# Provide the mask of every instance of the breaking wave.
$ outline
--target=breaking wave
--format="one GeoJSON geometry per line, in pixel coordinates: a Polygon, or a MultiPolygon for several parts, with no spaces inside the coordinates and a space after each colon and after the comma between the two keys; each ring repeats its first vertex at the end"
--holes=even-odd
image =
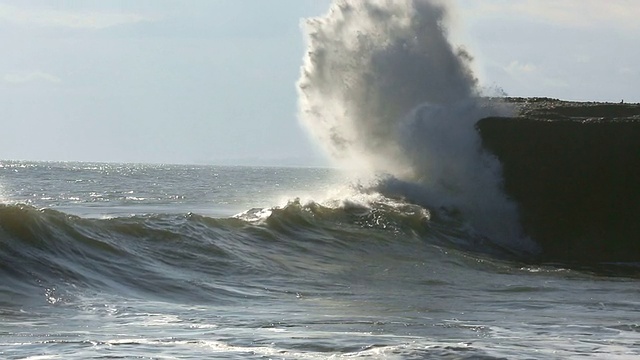
{"type": "Polygon", "coordinates": [[[444,2],[411,0],[394,1],[384,0],[355,2],[336,0],[325,16],[306,20],[308,48],[298,85],[299,93],[300,120],[309,133],[326,151],[337,165],[356,173],[363,183],[372,183],[371,187],[386,195],[426,207],[433,211],[444,209],[461,213],[470,226],[496,243],[526,252],[537,252],[535,245],[521,231],[517,208],[503,193],[500,162],[484,151],[474,125],[479,119],[492,115],[504,115],[511,111],[507,105],[481,98],[471,66],[472,58],[464,49],[454,47],[448,39],[448,10],[444,2]]]}

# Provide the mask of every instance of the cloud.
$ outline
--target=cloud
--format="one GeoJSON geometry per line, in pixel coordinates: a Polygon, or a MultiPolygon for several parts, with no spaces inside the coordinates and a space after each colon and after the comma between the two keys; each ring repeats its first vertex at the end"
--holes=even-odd
{"type": "Polygon", "coordinates": [[[626,66],[624,66],[618,69],[619,74],[624,75],[629,75],[634,76],[639,74],[639,73],[638,69],[626,66]]]}
{"type": "Polygon", "coordinates": [[[495,16],[504,18],[509,17],[520,16],[535,20],[539,20],[560,25],[579,27],[590,27],[594,25],[605,25],[617,28],[630,29],[640,29],[640,1],[634,0],[613,0],[609,1],[595,0],[565,0],[561,1],[553,0],[501,0],[489,2],[477,0],[465,4],[465,9],[470,17],[484,17],[495,16]]]}
{"type": "Polygon", "coordinates": [[[518,61],[513,61],[502,68],[509,76],[513,80],[522,84],[525,84],[525,86],[530,87],[537,84],[545,87],[556,88],[564,88],[570,86],[567,82],[561,78],[548,76],[542,69],[535,65],[530,63],[525,63],[518,61]]]}
{"type": "Polygon", "coordinates": [[[509,74],[513,76],[517,76],[519,74],[527,73],[531,73],[537,70],[537,68],[534,64],[528,63],[522,63],[518,61],[513,61],[508,65],[506,66],[504,70],[509,74]]]}
{"type": "Polygon", "coordinates": [[[544,77],[539,81],[545,86],[551,88],[569,88],[571,87],[569,83],[565,80],[558,78],[544,77]]]}
{"type": "Polygon", "coordinates": [[[21,84],[33,82],[39,82],[60,83],[61,79],[54,75],[47,73],[39,71],[32,71],[30,72],[20,72],[8,73],[3,76],[2,79],[5,83],[14,84],[21,84]]]}
{"type": "Polygon", "coordinates": [[[82,29],[102,29],[125,24],[136,23],[153,20],[140,14],[127,13],[103,12],[87,12],[60,10],[41,8],[31,8],[0,4],[0,23],[2,22],[23,25],[32,25],[44,27],[60,27],[82,29]]]}

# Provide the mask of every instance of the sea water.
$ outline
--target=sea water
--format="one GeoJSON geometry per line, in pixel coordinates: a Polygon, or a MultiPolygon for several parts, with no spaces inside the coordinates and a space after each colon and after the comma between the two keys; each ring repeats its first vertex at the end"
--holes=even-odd
{"type": "Polygon", "coordinates": [[[0,166],[0,356],[9,359],[91,359],[114,358],[175,359],[322,359],[331,358],[412,359],[439,358],[464,359],[499,359],[634,358],[640,354],[640,290],[637,273],[573,269],[561,264],[535,264],[501,250],[489,250],[460,216],[443,216],[435,210],[385,197],[355,185],[349,190],[336,191],[345,185],[345,178],[331,169],[23,162],[1,161],[0,166]]]}

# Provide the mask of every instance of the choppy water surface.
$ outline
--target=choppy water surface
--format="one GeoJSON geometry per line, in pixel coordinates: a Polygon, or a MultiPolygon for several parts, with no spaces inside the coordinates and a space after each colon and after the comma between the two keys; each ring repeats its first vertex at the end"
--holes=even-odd
{"type": "Polygon", "coordinates": [[[247,358],[264,359],[387,358],[410,359],[437,358],[633,358],[640,354],[640,294],[637,271],[608,268],[571,269],[564,264],[534,264],[477,236],[459,216],[390,199],[378,194],[338,191],[342,178],[325,169],[319,169],[3,162],[0,168],[1,201],[0,212],[0,356],[10,359],[150,358],[154,359],[247,358]]]}

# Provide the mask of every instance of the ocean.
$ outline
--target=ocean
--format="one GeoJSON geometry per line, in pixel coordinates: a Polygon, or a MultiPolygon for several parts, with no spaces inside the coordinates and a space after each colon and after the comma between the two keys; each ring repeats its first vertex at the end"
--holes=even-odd
{"type": "Polygon", "coordinates": [[[326,15],[304,21],[307,45],[297,83],[299,124],[330,160],[331,168],[236,167],[97,163],[0,161],[0,358],[32,360],[59,359],[633,359],[640,358],[640,190],[640,113],[637,105],[570,104],[546,99],[500,99],[480,87],[469,52],[449,40],[450,17],[445,2],[425,0],[335,0],[326,15]]]}
{"type": "Polygon", "coordinates": [[[315,359],[344,358],[383,359],[556,359],[579,358],[631,359],[640,355],[640,290],[638,273],[616,273],[528,261],[526,257],[486,242],[458,214],[427,208],[383,195],[352,181],[333,169],[314,168],[238,167],[1,161],[0,172],[0,357],[8,359],[315,359]]]}

